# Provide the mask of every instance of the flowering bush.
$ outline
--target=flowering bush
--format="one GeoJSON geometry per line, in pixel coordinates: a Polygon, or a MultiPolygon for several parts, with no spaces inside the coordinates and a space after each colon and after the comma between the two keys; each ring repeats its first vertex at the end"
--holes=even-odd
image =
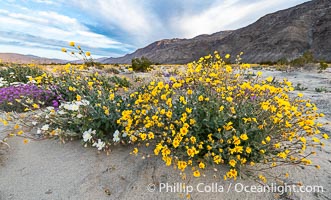
{"type": "Polygon", "coordinates": [[[54,92],[40,88],[35,85],[31,84],[21,84],[0,88],[0,110],[7,112],[13,111],[20,112],[37,109],[44,106],[48,106],[52,105],[56,107],[58,105],[55,103],[59,98],[54,92]]]}
{"type": "MultiPolygon", "coordinates": [[[[285,165],[312,165],[311,161],[306,157],[313,152],[307,150],[307,147],[324,146],[318,136],[320,132],[319,127],[323,125],[314,121],[323,114],[317,114],[317,106],[302,98],[302,93],[295,98],[290,96],[290,92],[294,90],[290,82],[284,79],[282,83],[275,82],[271,76],[265,80],[261,79],[261,72],[257,72],[257,77],[251,77],[247,79],[245,75],[250,66],[246,64],[240,64],[232,66],[226,64],[215,51],[215,57],[207,56],[194,63],[189,64],[186,72],[176,78],[171,77],[169,83],[159,82],[151,82],[129,96],[134,99],[134,103],[127,106],[118,122],[124,127],[123,133],[128,135],[132,143],[145,144],[154,144],[154,155],[160,155],[168,166],[173,164],[183,172],[189,166],[193,171],[193,175],[199,177],[202,170],[209,165],[214,167],[223,164],[229,165],[229,171],[224,175],[224,179],[231,178],[236,179],[238,175],[249,174],[256,168],[242,169],[247,166],[253,166],[257,163],[266,163],[272,168],[285,165]]],[[[262,181],[266,181],[266,177],[260,174],[259,177],[262,181]]],[[[326,133],[322,135],[327,139],[326,133]]],[[[264,172],[260,168],[259,173],[264,172]]],[[[139,152],[136,148],[134,153],[139,152]]]]}
{"type": "MultiPolygon", "coordinates": [[[[13,66],[9,66],[0,70],[0,77],[7,81],[9,83],[26,83],[29,81],[29,77],[35,77],[44,74],[44,71],[37,67],[33,65],[34,66],[28,66],[17,65],[13,66]]],[[[0,84],[1,86],[1,82],[0,84]]]]}
{"type": "MultiPolygon", "coordinates": [[[[42,112],[39,118],[42,124],[48,125],[48,130],[39,130],[43,134],[66,136],[77,136],[85,138],[85,133],[89,133],[88,130],[94,131],[93,138],[84,141],[92,146],[96,143],[105,141],[105,144],[102,149],[107,150],[112,143],[120,143],[118,139],[119,135],[113,134],[122,130],[122,127],[115,122],[121,117],[121,111],[125,106],[126,98],[120,94],[122,94],[128,89],[124,86],[129,86],[130,84],[127,80],[115,76],[110,77],[97,73],[86,73],[75,68],[70,67],[67,71],[60,74],[52,80],[52,84],[47,87],[50,88],[58,94],[61,94],[61,98],[59,109],[49,109],[42,112]]],[[[45,81],[41,78],[41,82],[45,81]]]]}

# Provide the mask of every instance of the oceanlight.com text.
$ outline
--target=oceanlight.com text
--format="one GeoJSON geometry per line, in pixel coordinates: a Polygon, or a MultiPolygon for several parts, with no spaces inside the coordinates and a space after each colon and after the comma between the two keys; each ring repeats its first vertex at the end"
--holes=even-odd
{"type": "Polygon", "coordinates": [[[230,183],[225,185],[220,183],[198,183],[195,185],[191,185],[184,183],[178,182],[180,183],[161,183],[157,185],[153,184],[149,184],[146,189],[150,192],[173,193],[184,193],[188,194],[193,192],[206,193],[225,193],[234,192],[239,193],[243,192],[248,193],[267,193],[269,192],[282,194],[287,193],[308,193],[323,192],[324,190],[323,186],[315,185],[300,185],[290,184],[278,185],[274,183],[267,185],[246,185],[242,183],[230,183]]]}

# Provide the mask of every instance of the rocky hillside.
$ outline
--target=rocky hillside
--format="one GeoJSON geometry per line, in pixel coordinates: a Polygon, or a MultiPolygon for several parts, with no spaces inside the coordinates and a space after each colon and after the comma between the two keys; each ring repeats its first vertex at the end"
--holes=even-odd
{"type": "Polygon", "coordinates": [[[43,64],[60,63],[67,63],[68,61],[57,59],[52,59],[40,57],[32,55],[25,55],[13,53],[0,53],[0,60],[3,62],[13,63],[24,64],[34,63],[37,64],[43,64]]]}
{"type": "Polygon", "coordinates": [[[209,35],[201,35],[191,39],[168,39],[155,42],[130,54],[117,58],[110,58],[103,61],[105,63],[130,63],[132,58],[145,56],[155,62],[162,63],[186,63],[197,59],[200,57],[217,50],[222,53],[228,53],[235,55],[242,51],[245,53],[243,57],[245,62],[256,62],[277,61],[284,58],[291,60],[300,56],[307,51],[311,51],[316,59],[331,61],[331,0],[313,0],[291,8],[266,15],[250,25],[233,31],[223,31],[209,35]]]}

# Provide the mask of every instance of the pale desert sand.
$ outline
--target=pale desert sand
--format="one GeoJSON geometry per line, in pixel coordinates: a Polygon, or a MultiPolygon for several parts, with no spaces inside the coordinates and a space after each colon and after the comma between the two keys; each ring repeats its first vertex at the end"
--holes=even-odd
{"type": "MultiPolygon", "coordinates": [[[[180,199],[184,193],[178,192],[179,187],[175,187],[177,193],[160,187],[167,183],[170,187],[175,183],[185,183],[194,190],[191,194],[191,199],[270,199],[320,199],[331,200],[331,145],[330,140],[326,142],[325,148],[317,151],[317,155],[312,158],[313,162],[321,166],[320,170],[308,166],[303,169],[291,167],[286,170],[291,174],[287,182],[302,182],[304,186],[323,186],[324,192],[299,192],[280,196],[275,193],[259,192],[236,192],[234,186],[239,190],[241,185],[250,186],[259,186],[256,182],[248,180],[226,181],[212,178],[214,171],[207,172],[206,177],[194,178],[188,176],[186,180],[182,180],[179,175],[179,171],[175,171],[170,167],[166,167],[160,158],[141,159],[141,156],[134,156],[129,154],[133,147],[115,146],[109,156],[102,153],[98,153],[96,149],[84,148],[79,141],[70,142],[63,144],[56,140],[31,141],[27,144],[23,144],[22,139],[16,137],[9,140],[10,149],[1,145],[0,152],[0,200],[62,200],[70,199],[74,200],[105,199],[180,199]],[[218,191],[214,188],[213,192],[208,192],[208,186],[218,187],[218,191]],[[198,192],[198,187],[207,192],[198,192]],[[202,183],[207,186],[204,190],[202,183]],[[155,188],[149,184],[155,184],[155,188]],[[152,188],[156,190],[151,193],[152,188]]],[[[326,115],[322,122],[331,121],[331,93],[316,93],[314,88],[324,86],[331,92],[331,70],[320,73],[313,71],[296,71],[288,73],[276,71],[264,71],[265,76],[273,75],[280,79],[286,77],[295,84],[299,83],[309,88],[303,94],[317,104],[321,111],[326,115]]],[[[324,126],[323,131],[330,134],[331,130],[331,124],[324,126]]],[[[0,126],[0,133],[4,132],[5,127],[0,126]]],[[[227,170],[225,168],[217,173],[223,173],[227,170]]]]}

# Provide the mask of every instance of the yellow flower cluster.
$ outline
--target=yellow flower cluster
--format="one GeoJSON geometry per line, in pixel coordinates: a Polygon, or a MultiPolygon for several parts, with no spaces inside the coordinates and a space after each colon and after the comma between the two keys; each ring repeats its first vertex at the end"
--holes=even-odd
{"type": "MultiPolygon", "coordinates": [[[[304,164],[312,164],[305,156],[310,153],[305,153],[306,147],[311,146],[323,145],[323,142],[311,137],[319,133],[321,124],[314,121],[322,115],[317,113],[317,107],[309,101],[302,99],[300,94],[296,99],[289,96],[293,89],[290,82],[286,80],[279,82],[270,77],[264,80],[260,71],[255,78],[246,78],[247,71],[251,68],[248,64],[227,65],[216,51],[214,56],[205,56],[198,61],[188,64],[185,72],[175,77],[171,77],[169,82],[159,81],[153,81],[131,93],[132,104],[122,113],[122,117],[116,122],[124,127],[123,131],[130,137],[132,143],[147,143],[151,140],[156,141],[153,154],[160,155],[167,165],[175,164],[178,169],[183,171],[190,165],[194,176],[198,177],[207,164],[214,165],[226,164],[231,168],[225,175],[224,179],[231,178],[236,179],[239,174],[238,168],[248,164],[253,166],[257,163],[265,163],[272,162],[274,168],[281,163],[304,164]],[[149,132],[153,132],[153,137],[146,137],[149,132]]],[[[226,59],[231,57],[227,54],[226,59]]]]}

